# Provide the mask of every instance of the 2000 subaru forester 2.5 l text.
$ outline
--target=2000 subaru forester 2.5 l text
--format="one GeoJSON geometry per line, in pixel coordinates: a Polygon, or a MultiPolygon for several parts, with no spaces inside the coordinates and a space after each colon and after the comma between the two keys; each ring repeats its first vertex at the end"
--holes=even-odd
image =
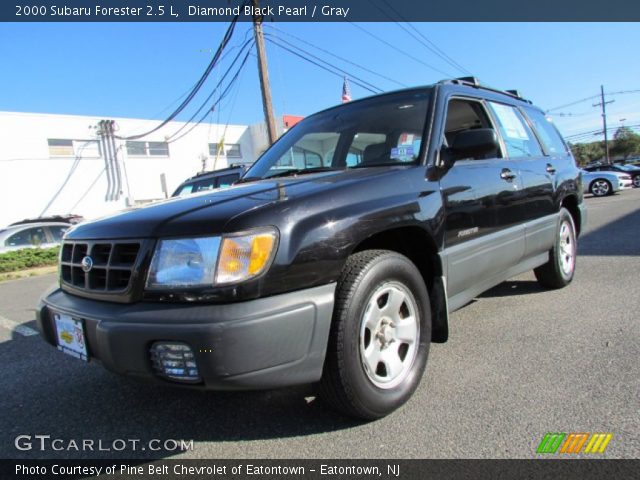
{"type": "Polygon", "coordinates": [[[160,203],[77,226],[66,234],[60,257],[60,286],[42,299],[37,315],[40,332],[49,343],[79,358],[99,360],[108,370],[141,379],[207,389],[262,389],[318,382],[321,397],[347,414],[369,419],[385,416],[408,400],[423,375],[431,342],[447,341],[449,313],[503,280],[533,268],[540,284],[554,289],[567,285],[574,276],[578,235],[585,219],[580,172],[564,141],[543,113],[513,91],[504,92],[481,86],[474,78],[466,78],[380,95],[342,105],[308,117],[285,134],[248,171],[237,185],[160,203]]]}

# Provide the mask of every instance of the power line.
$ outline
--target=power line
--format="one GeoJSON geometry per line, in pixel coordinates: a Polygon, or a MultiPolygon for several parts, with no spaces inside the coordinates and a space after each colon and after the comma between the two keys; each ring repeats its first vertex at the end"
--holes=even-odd
{"type": "Polygon", "coordinates": [[[95,178],[93,181],[85,191],[78,201],[68,210],[72,212],[84,199],[93,188],[102,175],[106,171],[106,167],[104,167],[95,178]]]}
{"type": "Polygon", "coordinates": [[[275,45],[287,49],[282,45],[278,44],[278,42],[282,42],[289,46],[298,50],[302,54],[307,55],[312,58],[328,67],[338,71],[342,76],[347,75],[350,79],[354,79],[362,84],[361,86],[374,93],[379,93],[384,91],[381,88],[339,67],[335,66],[328,62],[305,50],[285,40],[281,39],[274,40],[275,37],[269,34],[265,34],[268,40],[275,45]],[[365,85],[371,88],[368,88],[363,85],[365,85]]]}
{"type": "MultiPolygon", "coordinates": [[[[222,101],[229,92],[231,87],[237,79],[240,73],[244,67],[249,56],[251,52],[251,49],[249,49],[246,54],[241,63],[238,69],[234,75],[225,89],[211,107],[211,110],[222,101]]],[[[172,143],[179,140],[188,134],[206,118],[209,113],[209,110],[207,110],[202,117],[185,132],[179,136],[167,142],[168,143],[172,143]]]]}
{"type": "MultiPolygon", "coordinates": [[[[573,102],[556,107],[546,110],[547,113],[564,108],[582,103],[586,101],[592,100],[600,97],[602,95],[599,94],[587,97],[582,99],[574,101],[573,102]]],[[[640,93],[640,89],[636,89],[634,90],[627,90],[612,92],[605,93],[605,95],[618,95],[625,94],[640,93]]]]}
{"type": "Polygon", "coordinates": [[[122,140],[133,140],[142,138],[158,130],[175,118],[180,113],[181,113],[192,100],[205,82],[213,69],[218,62],[221,56],[223,51],[232,37],[239,15],[235,15],[226,31],[224,36],[213,58],[196,84],[185,100],[178,106],[171,115],[157,126],[150,130],[141,134],[125,137],[116,137],[122,140]]]}
{"type": "MultiPolygon", "coordinates": [[[[593,136],[603,135],[603,129],[599,129],[597,130],[587,131],[570,135],[565,136],[564,138],[570,140],[568,139],[587,138],[593,136]]],[[[631,129],[636,129],[640,128],[640,124],[634,124],[632,125],[624,125],[624,127],[631,129]]],[[[616,131],[623,126],[616,126],[614,127],[608,127],[606,131],[616,131]]]]}
{"type": "MultiPolygon", "coordinates": [[[[294,39],[318,50],[335,58],[381,78],[403,87],[408,87],[408,85],[386,76],[350,60],[340,56],[290,33],[284,31],[274,26],[266,24],[266,26],[270,29],[274,30],[294,39]]],[[[283,39],[279,39],[275,37],[279,40],[286,41],[283,39]]]]}
{"type": "Polygon", "coordinates": [[[220,87],[248,45],[249,46],[253,41],[253,39],[248,39],[242,46],[234,59],[217,84],[200,106],[184,125],[171,135],[167,137],[167,141],[171,139],[180,133],[187,125],[193,121],[202,110],[209,102],[215,93],[220,87]]]}
{"type": "Polygon", "coordinates": [[[401,54],[421,64],[426,67],[439,73],[447,78],[453,78],[456,76],[441,70],[425,62],[403,50],[395,46],[383,39],[360,26],[352,22],[348,22],[353,26],[359,29],[368,35],[391,48],[401,54]]]}
{"type": "MultiPolygon", "coordinates": [[[[267,35],[267,40],[272,44],[277,46],[306,61],[328,72],[341,78],[345,75],[348,75],[352,83],[357,85],[366,90],[374,94],[381,93],[383,90],[365,81],[361,80],[345,71],[336,67],[325,66],[297,52],[286,46],[279,43],[268,36],[267,35]]],[[[330,66],[326,61],[320,60],[322,62],[330,66]]]]}
{"type": "Polygon", "coordinates": [[[464,74],[473,76],[473,74],[467,69],[454,60],[406,20],[401,13],[386,0],[381,1],[392,11],[396,14],[398,18],[411,28],[415,33],[410,32],[407,27],[396,20],[386,12],[379,7],[376,3],[371,2],[380,12],[395,23],[399,27],[425,47],[430,51],[454,68],[458,69],[464,74]],[[418,34],[422,39],[415,35],[418,34]]]}

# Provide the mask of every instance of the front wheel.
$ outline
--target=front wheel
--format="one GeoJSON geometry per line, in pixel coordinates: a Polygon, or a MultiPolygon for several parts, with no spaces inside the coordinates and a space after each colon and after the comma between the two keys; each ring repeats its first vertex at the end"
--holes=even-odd
{"type": "Polygon", "coordinates": [[[595,196],[600,197],[606,196],[612,194],[613,192],[610,182],[604,179],[597,179],[591,184],[590,189],[591,193],[595,196]]]}
{"type": "Polygon", "coordinates": [[[422,275],[409,259],[397,253],[383,250],[367,250],[353,255],[348,259],[339,280],[336,292],[336,301],[322,379],[320,383],[320,396],[333,407],[349,415],[369,420],[383,417],[403,405],[410,397],[418,386],[426,365],[431,337],[431,319],[428,293],[422,275]]]}
{"type": "Polygon", "coordinates": [[[543,286],[549,288],[561,288],[569,284],[572,280],[575,272],[577,249],[577,237],[573,218],[567,209],[561,208],[554,247],[549,251],[549,261],[545,264],[533,270],[539,283],[543,286]]]}
{"type": "Polygon", "coordinates": [[[640,175],[635,175],[637,176],[633,177],[633,186],[637,188],[640,188],[640,175]]]}

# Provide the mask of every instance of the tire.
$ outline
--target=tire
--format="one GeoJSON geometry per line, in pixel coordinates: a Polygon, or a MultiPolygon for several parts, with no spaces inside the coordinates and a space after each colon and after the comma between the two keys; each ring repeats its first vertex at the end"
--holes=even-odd
{"type": "Polygon", "coordinates": [[[601,197],[613,194],[613,191],[611,183],[608,180],[599,178],[593,181],[590,186],[590,191],[594,196],[601,197]]]}
{"type": "Polygon", "coordinates": [[[535,276],[541,286],[548,288],[558,289],[567,285],[572,281],[575,271],[577,251],[577,239],[574,221],[571,215],[567,209],[561,208],[559,216],[558,224],[554,246],[549,253],[549,260],[546,264],[534,269],[535,276]]]}
{"type": "Polygon", "coordinates": [[[637,175],[633,177],[633,186],[636,188],[640,188],[640,175],[637,175]]]}
{"type": "Polygon", "coordinates": [[[404,404],[415,391],[425,370],[431,338],[431,314],[428,292],[421,274],[409,259],[397,253],[384,250],[365,250],[349,257],[339,279],[335,297],[336,301],[323,372],[319,387],[320,398],[344,414],[368,420],[384,417],[404,404]]]}

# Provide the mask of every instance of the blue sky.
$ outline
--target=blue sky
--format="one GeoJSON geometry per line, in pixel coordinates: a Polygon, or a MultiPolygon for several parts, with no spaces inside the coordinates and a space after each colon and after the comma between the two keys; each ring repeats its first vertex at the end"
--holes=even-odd
{"type": "MultiPolygon", "coordinates": [[[[222,23],[41,23],[16,24],[4,23],[0,28],[0,57],[3,63],[3,73],[0,77],[0,110],[163,119],[202,74],[226,28],[222,23]]],[[[597,94],[602,83],[608,92],[640,89],[640,63],[637,59],[638,24],[625,23],[414,23],[414,27],[457,62],[487,84],[499,88],[516,88],[542,108],[549,109],[597,94]]],[[[443,73],[459,76],[464,74],[443,61],[393,23],[364,23],[359,26],[435,68],[430,68],[381,43],[355,26],[346,23],[280,23],[275,25],[281,32],[265,27],[273,35],[295,42],[286,32],[409,86],[432,83],[444,77],[443,73]]],[[[276,115],[284,113],[306,115],[338,103],[341,95],[342,80],[268,43],[267,49],[276,115]]],[[[251,56],[237,84],[211,118],[215,122],[245,124],[261,121],[262,115],[255,58],[251,56]]],[[[556,122],[565,135],[601,128],[601,117],[593,99],[557,111],[575,116],[556,116],[556,122]]],[[[610,96],[616,101],[609,106],[609,126],[640,124],[640,93],[610,96]]],[[[187,119],[206,97],[233,55],[233,50],[211,77],[191,106],[178,119],[187,119]]],[[[398,89],[398,85],[347,64],[335,64],[384,90],[398,89]]],[[[249,23],[238,24],[231,46],[239,44],[250,28],[249,23]]],[[[351,83],[352,96],[358,98],[369,95],[367,91],[351,83]]],[[[333,60],[328,55],[305,45],[299,45],[327,60],[333,60]]]]}

